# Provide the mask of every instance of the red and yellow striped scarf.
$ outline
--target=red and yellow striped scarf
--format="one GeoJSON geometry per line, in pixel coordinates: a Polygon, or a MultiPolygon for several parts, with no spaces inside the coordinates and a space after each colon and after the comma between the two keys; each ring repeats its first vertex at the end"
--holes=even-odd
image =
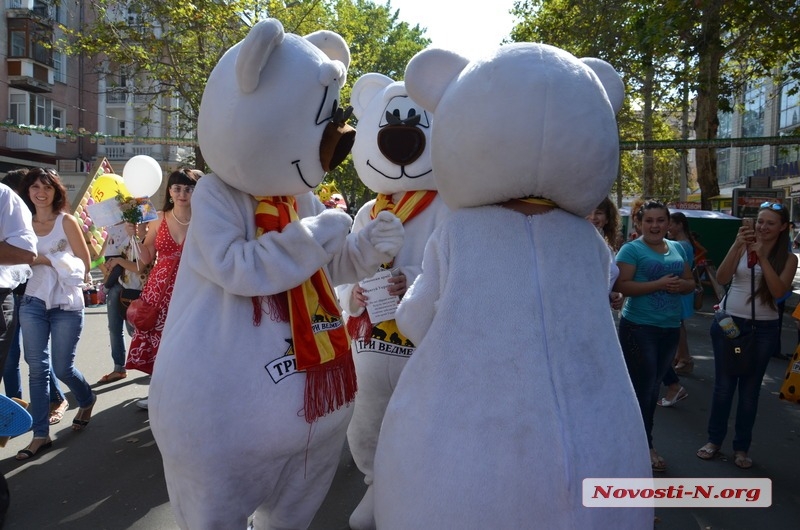
{"type": "MultiPolygon", "coordinates": [[[[437,191],[433,190],[406,191],[396,205],[392,201],[392,195],[378,194],[370,213],[370,218],[374,219],[382,211],[388,211],[394,214],[404,224],[426,209],[437,195],[437,191]]],[[[371,338],[373,326],[369,318],[368,312],[364,310],[361,315],[352,316],[348,319],[347,328],[352,337],[367,340],[371,338]]],[[[391,268],[392,262],[383,265],[386,269],[391,268]]]]}
{"type": "MultiPolygon", "coordinates": [[[[290,325],[297,369],[306,372],[306,381],[304,411],[305,419],[309,423],[353,401],[357,387],[354,367],[348,334],[342,320],[341,312],[333,289],[324,271],[320,269],[302,284],[285,292],[267,297],[270,318],[276,321],[288,321],[290,325]]],[[[256,236],[272,231],[282,231],[285,226],[299,218],[294,197],[256,197],[259,202],[255,210],[256,236]]],[[[261,302],[264,297],[253,296],[255,326],[260,324],[262,312],[261,302]]]]}

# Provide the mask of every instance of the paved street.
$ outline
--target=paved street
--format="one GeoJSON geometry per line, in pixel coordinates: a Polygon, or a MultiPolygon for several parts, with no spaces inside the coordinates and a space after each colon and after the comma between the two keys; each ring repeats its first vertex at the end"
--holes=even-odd
{"type": "MultiPolygon", "coordinates": [[[[99,399],[90,426],[85,432],[73,433],[69,428],[76,411],[74,404],[61,423],[51,429],[55,447],[28,463],[15,462],[14,455],[29,442],[30,433],[11,440],[2,451],[0,466],[11,488],[11,506],[7,518],[6,529],[175,529],[161,469],[161,461],[148,424],[148,415],[133,404],[147,393],[148,378],[134,372],[125,380],[98,388],[99,399]]],[[[773,480],[773,503],[770,508],[748,509],[675,508],[658,510],[657,530],[711,529],[729,530],[771,527],[793,528],[800,519],[800,465],[797,458],[800,439],[800,407],[780,401],[776,396],[787,362],[772,359],[764,384],[751,454],[755,465],[749,472],[738,469],[731,460],[730,434],[720,458],[710,462],[702,461],[693,454],[705,441],[705,429],[712,385],[713,363],[708,336],[711,314],[710,305],[689,322],[690,349],[697,362],[694,373],[681,379],[690,396],[672,409],[657,409],[654,432],[655,446],[669,465],[664,477],[767,477],[773,480]]],[[[349,513],[359,500],[364,488],[360,475],[345,450],[332,490],[311,527],[316,530],[346,529],[349,513]]],[[[77,365],[92,383],[112,368],[107,337],[105,306],[87,308],[84,334],[80,342],[77,365]]],[[[786,315],[783,334],[783,352],[793,351],[798,337],[793,321],[786,315]]],[[[603,396],[593,394],[590,385],[580,389],[588,400],[603,400],[603,396]]],[[[625,444],[625,440],[604,440],[597,443],[625,444]]],[[[789,302],[793,306],[800,297],[796,293],[789,302]]],[[[23,374],[27,382],[27,369],[23,362],[23,374]]],[[[217,392],[211,388],[197,391],[217,392]]]]}

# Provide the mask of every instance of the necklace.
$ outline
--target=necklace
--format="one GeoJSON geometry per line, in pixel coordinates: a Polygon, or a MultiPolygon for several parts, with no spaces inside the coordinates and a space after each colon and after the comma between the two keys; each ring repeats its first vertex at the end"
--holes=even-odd
{"type": "Polygon", "coordinates": [[[175,214],[173,209],[172,213],[171,211],[174,220],[179,224],[183,226],[188,226],[190,223],[191,217],[188,221],[184,222],[180,221],[175,214]]]}

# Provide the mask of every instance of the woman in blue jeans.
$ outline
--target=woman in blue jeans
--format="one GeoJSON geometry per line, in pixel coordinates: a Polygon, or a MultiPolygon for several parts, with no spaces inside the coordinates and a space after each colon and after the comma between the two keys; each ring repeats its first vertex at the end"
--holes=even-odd
{"type": "Polygon", "coordinates": [[[660,384],[670,366],[678,344],[682,314],[681,296],[694,290],[694,279],[679,243],[665,239],[669,225],[669,211],[663,203],[651,200],[644,203],[634,215],[641,229],[641,236],[623,245],[617,255],[619,275],[614,289],[627,297],[622,309],[619,326],[619,338],[626,364],[640,408],[650,448],[651,466],[654,471],[663,471],[667,468],[664,460],[653,447],[652,438],[653,418],[657,403],[660,384]]]}
{"type": "Polygon", "coordinates": [[[127,328],[129,336],[133,334],[135,328],[127,322],[126,313],[127,308],[119,298],[125,288],[141,292],[149,267],[128,258],[133,257],[131,240],[134,236],[142,239],[146,236],[147,222],[136,225],[125,223],[108,229],[108,234],[104,247],[106,262],[102,265],[107,276],[105,287],[108,326],[112,359],[114,366],[113,371],[101,377],[96,385],[103,385],[127,378],[126,361],[126,349],[123,327],[127,328]],[[120,267],[119,275],[113,275],[115,267],[120,267]]]}
{"type": "MultiPolygon", "coordinates": [[[[4,383],[6,396],[23,399],[21,376],[19,365],[21,354],[21,346],[20,342],[21,332],[18,324],[19,318],[19,306],[25,290],[25,282],[12,291],[13,295],[13,312],[14,332],[10,340],[10,345],[2,377],[4,383]]],[[[68,402],[62,392],[56,378],[51,377],[50,394],[50,414],[49,421],[51,425],[59,423],[68,407],[68,402]]],[[[24,177],[28,171],[28,167],[10,171],[3,177],[2,182],[17,192],[24,177]]]]}
{"type": "Polygon", "coordinates": [[[67,385],[78,403],[79,409],[72,426],[73,430],[82,430],[88,425],[96,398],[89,385],[74,364],[77,345],[83,326],[84,307],[82,285],[85,281],[90,265],[89,251],[76,218],[65,212],[67,205],[67,193],[57,173],[51,169],[34,168],[30,170],[23,180],[20,195],[33,213],[33,228],[38,238],[37,249],[38,255],[32,266],[33,273],[27,284],[19,309],[20,324],[22,332],[24,356],[29,368],[31,406],[29,410],[33,419],[33,440],[26,448],[18,452],[16,460],[29,460],[53,445],[49,435],[49,383],[51,359],[54,375],[67,385]]]}
{"type": "Polygon", "coordinates": [[[760,207],[754,228],[741,226],[734,242],[717,270],[716,280],[721,284],[731,284],[722,303],[742,333],[754,332],[754,348],[748,353],[754,357],[751,369],[746,375],[733,376],[727,374],[723,354],[725,337],[717,321],[712,322],[710,331],[715,359],[715,381],[708,424],[708,442],[695,454],[703,460],[713,459],[719,451],[725,438],[734,395],[738,389],[738,399],[733,442],[734,464],[745,470],[753,466],[749,453],[762,381],[770,358],[779,341],[779,316],[776,302],[790,289],[797,269],[798,259],[790,250],[789,215],[785,207],[778,203],[765,202],[760,207]],[[755,290],[751,297],[751,273],[755,278],[755,290]],[[753,321],[751,300],[754,304],[755,317],[753,321]],[[753,257],[758,261],[753,266],[753,257]]]}

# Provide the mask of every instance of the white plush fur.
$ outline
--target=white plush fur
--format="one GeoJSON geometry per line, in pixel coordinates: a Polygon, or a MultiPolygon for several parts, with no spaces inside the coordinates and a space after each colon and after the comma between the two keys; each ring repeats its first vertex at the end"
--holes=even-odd
{"type": "MultiPolygon", "coordinates": [[[[607,90],[587,64],[556,48],[530,43],[502,47],[492,55],[471,63],[451,52],[431,49],[419,53],[408,65],[405,82],[410,95],[436,114],[432,140],[432,161],[436,183],[445,202],[455,209],[428,240],[421,274],[401,302],[397,316],[398,326],[418,346],[400,377],[385,414],[375,458],[374,501],[377,526],[383,530],[422,528],[486,529],[491,528],[653,528],[653,509],[583,508],[582,479],[593,477],[651,477],[649,452],[639,409],[626,371],[608,301],[609,249],[583,216],[606,195],[615,176],[618,147],[614,112],[621,100],[615,88],[607,90]],[[559,208],[531,216],[494,204],[533,194],[557,201],[559,208]]],[[[603,68],[605,82],[619,89],[621,81],[607,75],[611,67],[603,68]]]]}
{"type": "Polygon", "coordinates": [[[411,97],[436,114],[437,122],[432,134],[434,149],[432,156],[438,187],[446,203],[452,209],[493,203],[529,195],[543,197],[557,202],[561,208],[581,216],[588,214],[606,195],[616,176],[619,156],[616,120],[608,120],[621,105],[622,80],[608,75],[609,66],[598,60],[580,61],[568,53],[552,46],[518,43],[501,47],[491,56],[471,62],[447,50],[431,49],[418,53],[419,60],[410,62],[406,75],[406,87],[411,97]],[[592,68],[604,64],[599,77],[592,68]]]}
{"type": "MultiPolygon", "coordinates": [[[[358,133],[352,151],[353,161],[362,182],[375,192],[392,195],[396,204],[406,191],[436,190],[430,160],[430,127],[433,117],[408,96],[403,83],[378,73],[367,73],[356,81],[350,98],[358,121],[358,133]],[[410,115],[421,114],[421,120],[415,130],[423,132],[420,157],[408,164],[400,164],[386,157],[379,147],[379,133],[388,126],[385,116],[387,112],[406,118],[410,115]]],[[[400,374],[408,357],[375,352],[373,348],[355,342],[354,353],[359,385],[353,417],[348,428],[348,445],[358,468],[365,476],[365,483],[371,487],[373,480],[373,460],[384,412],[400,374]]],[[[393,263],[406,277],[409,286],[421,272],[425,245],[431,233],[444,219],[449,211],[439,196],[422,212],[405,224],[405,240],[393,263]]],[[[372,503],[372,493],[370,488],[350,519],[350,527],[354,530],[363,530],[375,527],[372,503]]],[[[360,315],[365,310],[355,304],[352,295],[354,284],[347,284],[336,289],[348,315],[360,315]]],[[[352,231],[358,232],[368,224],[375,199],[366,203],[356,216],[352,231]]],[[[413,145],[401,139],[397,141],[403,145],[413,145]]]]}
{"type": "MultiPolygon", "coordinates": [[[[392,258],[402,243],[402,225],[389,213],[377,219],[358,234],[348,234],[352,220],[340,210],[326,210],[308,189],[324,176],[318,148],[325,124],[316,118],[325,93],[331,102],[338,98],[339,82],[343,78],[342,63],[321,53],[309,40],[284,33],[278,22],[270,19],[255,26],[243,44],[237,45],[222,58],[209,80],[200,111],[200,144],[214,173],[201,177],[192,200],[193,213],[150,387],[150,417],[154,435],[162,456],[170,499],[179,527],[195,530],[244,528],[253,512],[255,529],[307,529],[329,489],[341,454],[352,407],[342,408],[309,425],[303,417],[305,374],[293,370],[289,325],[264,314],[259,326],[254,325],[252,297],[280,293],[298,285],[324,267],[333,283],[352,282],[372,274],[380,263],[392,258]],[[278,231],[256,236],[254,195],[295,194],[301,219],[278,231]]],[[[344,41],[330,33],[314,37],[334,46],[344,41]]]]}

